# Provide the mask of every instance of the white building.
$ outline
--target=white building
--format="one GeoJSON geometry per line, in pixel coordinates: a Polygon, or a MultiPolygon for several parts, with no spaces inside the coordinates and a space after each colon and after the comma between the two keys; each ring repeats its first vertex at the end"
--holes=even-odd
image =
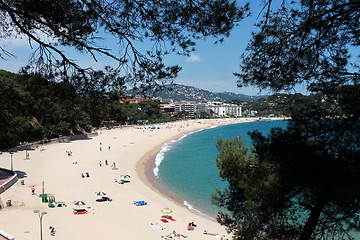
{"type": "Polygon", "coordinates": [[[239,106],[235,104],[226,104],[224,103],[220,105],[210,105],[209,108],[213,113],[219,117],[241,117],[242,115],[241,110],[241,106],[239,106]]]}
{"type": "Polygon", "coordinates": [[[194,117],[195,113],[195,105],[191,103],[176,103],[175,106],[175,112],[187,112],[189,117],[194,117]]]}
{"type": "Polygon", "coordinates": [[[203,103],[194,103],[188,102],[186,103],[179,103],[175,104],[175,112],[187,112],[189,117],[193,117],[203,112],[207,113],[211,113],[218,117],[238,117],[242,116],[241,109],[241,107],[237,105],[233,104],[227,104],[219,102],[203,103]]]}

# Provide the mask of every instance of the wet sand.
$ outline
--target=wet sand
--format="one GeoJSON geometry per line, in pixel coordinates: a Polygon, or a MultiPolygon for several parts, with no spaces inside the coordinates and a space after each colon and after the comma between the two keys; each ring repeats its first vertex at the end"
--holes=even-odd
{"type": "MultiPolygon", "coordinates": [[[[8,200],[12,201],[13,205],[0,211],[0,229],[14,236],[17,240],[38,239],[40,235],[39,226],[39,216],[33,210],[47,211],[43,218],[43,239],[125,239],[129,240],[146,239],[152,240],[161,239],[174,231],[187,236],[187,239],[211,239],[226,235],[226,230],[216,222],[208,218],[199,215],[185,207],[181,199],[173,198],[171,193],[153,175],[154,157],[161,149],[165,143],[191,132],[216,125],[229,124],[247,121],[253,121],[255,119],[223,119],[221,120],[195,120],[155,125],[161,129],[135,129],[131,127],[99,131],[99,135],[87,139],[46,145],[44,152],[37,148],[29,152],[30,159],[25,159],[25,151],[18,151],[13,155],[14,169],[19,175],[19,181],[0,196],[3,203],[8,200]],[[48,208],[47,203],[42,203],[40,196],[42,192],[42,182],[45,183],[44,192],[54,194],[56,201],[63,201],[67,202],[67,207],[48,208]],[[167,207],[173,210],[171,214],[176,221],[169,221],[165,223],[160,221],[162,214],[161,209],[167,207]],[[98,197],[94,194],[98,191],[102,191],[112,198],[113,202],[95,202],[98,197]],[[113,181],[123,174],[129,174],[132,182],[124,184],[119,184],[113,181]],[[89,211],[87,215],[74,215],[72,210],[80,207],[89,211]],[[187,230],[187,224],[193,221],[198,225],[192,232],[187,230]],[[139,200],[148,201],[148,206],[136,206],[132,203],[139,200]],[[73,201],[81,200],[86,202],[86,206],[74,206],[73,201]],[[50,236],[48,230],[50,226],[54,226],[56,230],[56,236],[50,236]],[[217,236],[204,235],[203,230],[218,233],[217,236]],[[89,172],[90,178],[81,178],[81,173],[89,172]],[[116,163],[117,169],[112,169],[109,164],[116,163]],[[67,156],[66,151],[73,151],[72,157],[67,156]],[[31,194],[32,185],[36,190],[36,195],[31,194]],[[25,181],[25,185],[20,184],[21,180],[25,181]],[[104,164],[108,160],[108,167],[104,164]],[[107,150],[110,145],[112,150],[107,150]]],[[[0,167],[9,168],[9,154],[4,152],[0,157],[0,167]]]]}

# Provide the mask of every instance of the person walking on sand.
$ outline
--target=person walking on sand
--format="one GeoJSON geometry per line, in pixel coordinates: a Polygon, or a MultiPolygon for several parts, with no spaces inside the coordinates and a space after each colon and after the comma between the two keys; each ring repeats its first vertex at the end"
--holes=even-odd
{"type": "Polygon", "coordinates": [[[35,195],[35,187],[33,185],[31,188],[32,195],[35,195]]]}
{"type": "Polygon", "coordinates": [[[56,232],[54,227],[50,226],[49,229],[49,233],[51,236],[55,236],[55,234],[56,232]]]}
{"type": "Polygon", "coordinates": [[[116,165],[114,161],[112,165],[111,166],[111,167],[116,168],[116,165]]]}
{"type": "Polygon", "coordinates": [[[108,166],[108,162],[109,161],[105,160],[105,165],[108,166]]]}
{"type": "Polygon", "coordinates": [[[99,166],[102,167],[102,163],[103,162],[99,161],[99,166]]]}

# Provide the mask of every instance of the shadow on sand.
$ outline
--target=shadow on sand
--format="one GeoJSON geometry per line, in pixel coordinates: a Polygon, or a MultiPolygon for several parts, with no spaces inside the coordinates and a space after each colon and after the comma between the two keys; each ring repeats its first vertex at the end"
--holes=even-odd
{"type": "Polygon", "coordinates": [[[17,174],[18,179],[22,179],[27,178],[27,173],[22,171],[16,170],[17,171],[13,171],[17,174]]]}

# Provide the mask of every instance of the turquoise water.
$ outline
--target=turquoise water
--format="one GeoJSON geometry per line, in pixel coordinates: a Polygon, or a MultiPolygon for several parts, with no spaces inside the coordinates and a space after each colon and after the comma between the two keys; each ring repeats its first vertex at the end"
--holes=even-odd
{"type": "Polygon", "coordinates": [[[226,139],[232,139],[237,136],[241,136],[250,147],[251,141],[247,133],[252,131],[257,130],[265,135],[269,133],[272,128],[276,127],[285,128],[288,122],[284,121],[270,121],[268,122],[251,122],[228,125],[207,129],[190,134],[178,140],[165,145],[156,158],[157,168],[153,171],[167,187],[179,198],[184,200],[184,204],[193,210],[210,217],[214,218],[219,210],[219,208],[211,204],[211,196],[217,189],[226,187],[226,183],[219,177],[215,159],[218,152],[216,148],[216,142],[219,137],[226,139]]]}

